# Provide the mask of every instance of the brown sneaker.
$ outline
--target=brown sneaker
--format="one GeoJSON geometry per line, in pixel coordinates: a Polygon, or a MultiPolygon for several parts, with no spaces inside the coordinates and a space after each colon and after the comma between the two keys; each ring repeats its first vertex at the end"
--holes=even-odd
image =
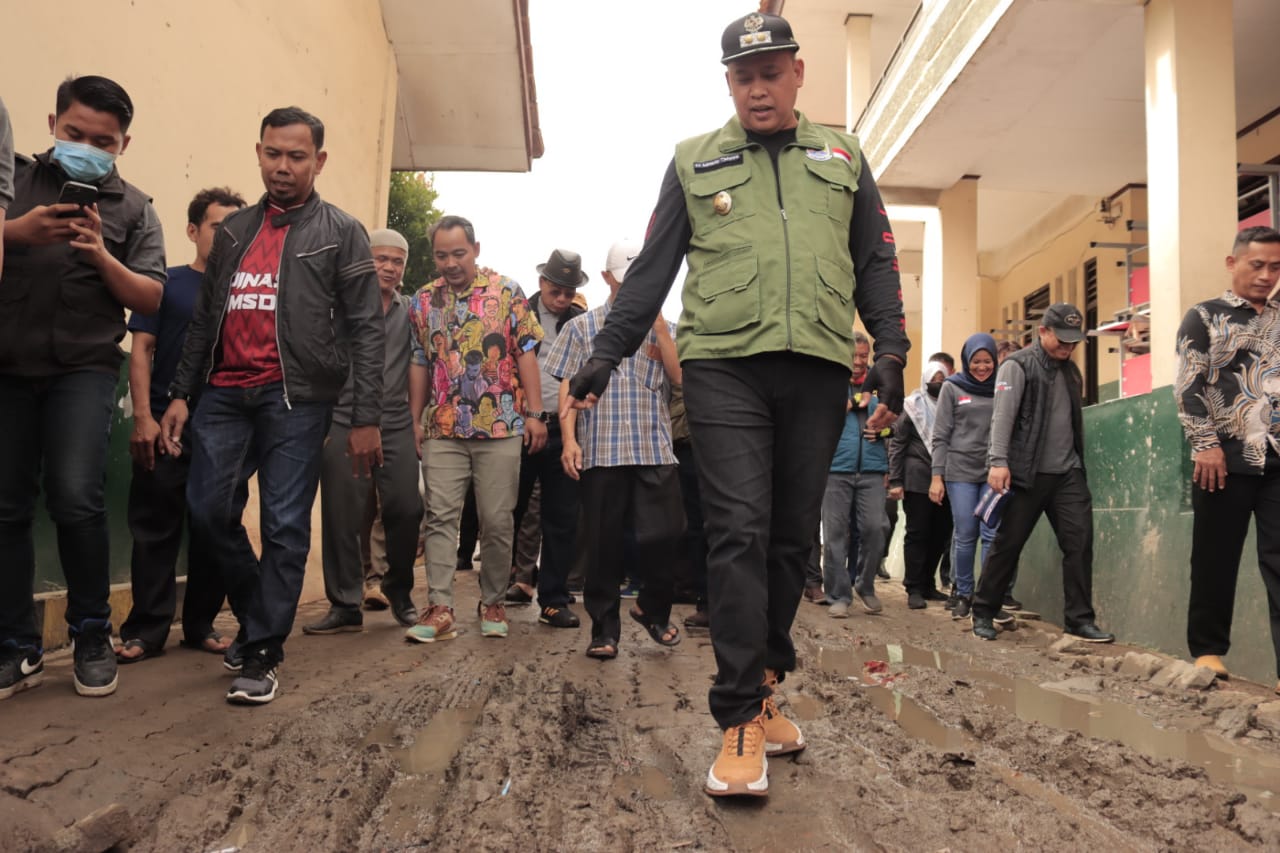
{"type": "Polygon", "coordinates": [[[453,609],[443,605],[432,605],[425,610],[416,624],[406,631],[406,639],[423,643],[454,639],[457,635],[454,623],[453,609]]]}
{"type": "Polygon", "coordinates": [[[505,607],[501,601],[487,606],[480,602],[477,609],[481,620],[481,632],[484,637],[506,638],[508,634],[508,624],[505,613],[505,607]]]}
{"type": "Polygon", "coordinates": [[[1216,678],[1226,680],[1230,677],[1227,669],[1219,656],[1215,655],[1204,655],[1197,658],[1194,663],[1195,666],[1208,668],[1214,672],[1216,678]]]}
{"type": "Polygon", "coordinates": [[[765,750],[765,733],[761,715],[743,724],[731,727],[724,732],[722,749],[708,772],[704,788],[707,794],[713,796],[765,796],[768,792],[767,762],[765,750]]]}
{"type": "Polygon", "coordinates": [[[379,585],[371,584],[364,587],[363,606],[365,610],[376,611],[386,610],[389,606],[390,602],[380,589],[379,585]]]}
{"type": "MultiPolygon", "coordinates": [[[[766,755],[778,756],[800,752],[806,748],[807,744],[799,727],[785,717],[779,709],[772,693],[764,700],[761,718],[765,732],[766,755]]],[[[764,684],[776,693],[778,683],[776,672],[766,668],[764,684]]]]}

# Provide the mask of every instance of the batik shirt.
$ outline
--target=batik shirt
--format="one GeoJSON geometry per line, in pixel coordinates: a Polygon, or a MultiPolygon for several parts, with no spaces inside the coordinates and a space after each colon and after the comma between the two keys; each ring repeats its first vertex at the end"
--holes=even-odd
{"type": "MultiPolygon", "coordinates": [[[[650,330],[639,350],[633,355],[622,360],[612,373],[608,386],[595,407],[579,412],[576,437],[583,454],[582,469],[638,465],[651,466],[677,464],[672,448],[670,419],[666,403],[666,375],[662,362],[648,355],[647,348],[657,344],[656,334],[650,330]]],[[[571,320],[559,334],[546,359],[546,372],[560,379],[572,377],[590,357],[594,338],[604,326],[610,305],[603,305],[571,320]]],[[[674,338],[674,325],[669,329],[674,338]]]]}
{"type": "Polygon", "coordinates": [[[1247,301],[1228,290],[1223,296],[1197,304],[1188,311],[1179,329],[1177,343],[1178,371],[1174,390],[1180,419],[1193,453],[1221,446],[1229,473],[1263,474],[1269,450],[1273,459],[1280,448],[1280,301],[1268,301],[1260,313],[1247,301]]]}
{"type": "Polygon", "coordinates": [[[428,368],[430,383],[426,419],[426,438],[484,439],[522,436],[524,427],[525,402],[516,367],[516,357],[533,349],[544,334],[518,283],[504,276],[478,274],[469,290],[459,292],[449,287],[441,277],[415,292],[410,304],[410,320],[413,331],[413,363],[428,368]]]}

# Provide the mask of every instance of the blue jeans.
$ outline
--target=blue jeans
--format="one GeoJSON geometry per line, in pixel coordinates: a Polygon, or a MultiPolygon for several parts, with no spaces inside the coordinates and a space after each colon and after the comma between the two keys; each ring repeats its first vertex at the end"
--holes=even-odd
{"type": "Polygon", "coordinates": [[[44,378],[0,376],[0,530],[0,639],[40,647],[43,638],[36,622],[33,598],[35,562],[32,528],[42,472],[47,508],[57,530],[58,555],[67,586],[66,621],[73,626],[88,618],[109,619],[109,543],[104,490],[107,456],[117,377],[107,373],[80,371],[44,378]]]}
{"type": "Polygon", "coordinates": [[[952,576],[958,596],[971,597],[974,591],[974,565],[977,541],[981,537],[984,555],[989,552],[996,531],[979,520],[974,514],[984,483],[974,483],[946,481],[945,485],[950,504],[953,520],[953,543],[952,576]]]}
{"type": "Polygon", "coordinates": [[[211,544],[231,605],[241,625],[240,642],[247,655],[264,650],[273,661],[283,660],[283,645],[291,630],[303,582],[310,542],[311,514],[322,467],[322,450],[330,424],[331,404],[312,402],[285,403],[281,382],[252,388],[206,387],[190,427],[198,434],[189,475],[187,497],[193,526],[211,544]],[[247,498],[246,484],[255,471],[258,475],[262,550],[261,559],[254,554],[241,518],[247,498]]]}

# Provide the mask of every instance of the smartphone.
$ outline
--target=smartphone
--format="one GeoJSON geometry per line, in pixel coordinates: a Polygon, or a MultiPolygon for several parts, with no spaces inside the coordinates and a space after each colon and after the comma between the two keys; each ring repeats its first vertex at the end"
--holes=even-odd
{"type": "MultiPolygon", "coordinates": [[[[75,181],[66,181],[62,187],[58,199],[58,204],[75,204],[85,207],[95,204],[98,198],[98,188],[92,185],[75,181]]],[[[69,218],[81,215],[79,210],[58,213],[59,218],[69,218]]]]}

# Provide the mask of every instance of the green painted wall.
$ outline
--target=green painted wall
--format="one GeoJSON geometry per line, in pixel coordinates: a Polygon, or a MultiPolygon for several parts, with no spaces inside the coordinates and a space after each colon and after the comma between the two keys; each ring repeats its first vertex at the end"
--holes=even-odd
{"type": "MultiPolygon", "coordinates": [[[[131,464],[128,449],[133,419],[124,419],[122,405],[128,393],[127,379],[129,362],[126,358],[116,392],[117,403],[113,417],[106,486],[106,498],[111,548],[111,583],[117,583],[129,581],[131,541],[126,518],[127,497],[131,478],[131,464]]],[[[36,567],[34,588],[37,593],[66,588],[57,551],[55,528],[47,514],[43,490],[39,498],[34,530],[36,567]]],[[[56,452],[56,448],[49,448],[46,452],[56,452]]]]}
{"type": "MultiPolygon", "coordinates": [[[[1104,403],[1084,409],[1088,477],[1094,500],[1094,603],[1101,626],[1116,633],[1121,641],[1186,657],[1185,639],[1192,523],[1190,496],[1191,464],[1170,386],[1148,394],[1104,403]]],[[[1225,660],[1231,670],[1268,684],[1277,677],[1270,637],[1266,595],[1257,567],[1255,543],[1251,532],[1240,567],[1233,626],[1233,648],[1225,660]]],[[[1053,623],[1062,624],[1061,556],[1048,523],[1042,520],[1021,556],[1017,586],[1018,597],[1053,623]]]]}

